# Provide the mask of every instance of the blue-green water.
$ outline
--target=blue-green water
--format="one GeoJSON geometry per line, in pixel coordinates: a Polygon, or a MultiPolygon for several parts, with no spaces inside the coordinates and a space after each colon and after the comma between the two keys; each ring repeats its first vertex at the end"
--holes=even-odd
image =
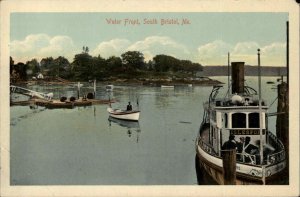
{"type": "MultiPolygon", "coordinates": [[[[162,89],[158,87],[130,86],[115,86],[113,93],[108,93],[104,89],[105,85],[97,83],[97,98],[114,98],[119,101],[112,106],[118,108],[124,108],[129,100],[135,108],[137,99],[141,112],[139,124],[116,123],[108,121],[107,105],[99,105],[70,109],[55,109],[51,110],[40,107],[31,110],[28,106],[16,106],[10,107],[11,116],[10,131],[10,177],[12,185],[193,185],[197,184],[195,165],[195,140],[202,118],[203,109],[202,105],[207,99],[212,87],[198,86],[190,87],[184,86],[171,89],[162,89]]],[[[32,86],[28,88],[46,92],[54,92],[56,97],[77,95],[74,87],[58,86],[32,86]]],[[[274,85],[266,84],[267,81],[276,81],[276,77],[267,77],[262,80],[263,90],[263,96],[270,105],[277,96],[277,90],[273,89],[274,85]]],[[[248,77],[246,83],[257,90],[257,77],[248,77]]],[[[271,118],[268,123],[271,130],[275,130],[275,118],[271,118]]],[[[270,113],[276,110],[277,101],[271,106],[270,113]]],[[[227,77],[217,77],[217,79],[226,82],[227,77]]],[[[82,89],[82,91],[92,91],[92,89],[82,89]]]]}

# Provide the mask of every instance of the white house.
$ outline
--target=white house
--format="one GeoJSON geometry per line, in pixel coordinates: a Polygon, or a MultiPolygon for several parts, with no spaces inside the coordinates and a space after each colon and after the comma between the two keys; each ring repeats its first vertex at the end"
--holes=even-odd
{"type": "Polygon", "coordinates": [[[44,79],[44,77],[42,73],[39,73],[37,76],[38,79],[44,79]]]}

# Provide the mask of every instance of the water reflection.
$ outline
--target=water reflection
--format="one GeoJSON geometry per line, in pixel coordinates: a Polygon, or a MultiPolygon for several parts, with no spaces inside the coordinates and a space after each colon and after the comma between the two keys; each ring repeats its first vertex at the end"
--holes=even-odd
{"type": "MultiPolygon", "coordinates": [[[[107,105],[95,105],[84,108],[46,110],[39,112],[44,108],[32,109],[28,106],[10,106],[10,149],[11,153],[10,167],[11,183],[15,185],[148,185],[192,185],[198,183],[194,164],[195,154],[194,140],[203,116],[203,108],[202,103],[206,101],[212,86],[175,87],[172,91],[163,90],[159,87],[143,87],[115,86],[114,91],[110,92],[110,98],[117,99],[117,103],[112,104],[114,108],[125,108],[129,100],[135,105],[138,97],[140,109],[143,113],[139,122],[108,121],[107,105]],[[36,153],[34,157],[30,157],[30,153],[36,153]],[[140,135],[142,129],[144,137],[140,135]]],[[[54,85],[49,87],[41,86],[34,86],[33,90],[43,92],[53,92],[58,97],[76,95],[76,89],[72,87],[54,85]]],[[[97,86],[96,99],[108,99],[109,95],[106,91],[104,84],[100,83],[97,86]]],[[[265,88],[263,92],[271,102],[278,94],[265,88]]],[[[273,116],[269,123],[275,130],[276,120],[273,116]]],[[[200,182],[209,177],[210,176],[198,176],[200,182]]],[[[276,102],[272,105],[271,112],[276,111],[276,102]]],[[[222,77],[223,81],[227,82],[227,77],[222,77]]]]}
{"type": "Polygon", "coordinates": [[[113,124],[111,123],[116,124],[127,129],[127,133],[128,137],[131,137],[134,131],[135,132],[136,132],[137,139],[136,140],[137,144],[139,141],[139,136],[141,131],[140,126],[138,121],[130,121],[122,120],[111,117],[109,117],[108,119],[109,123],[109,127],[110,126],[113,124]]]}
{"type": "Polygon", "coordinates": [[[41,106],[33,105],[35,104],[31,104],[28,106],[12,106],[11,109],[11,115],[12,115],[10,123],[11,126],[16,126],[18,122],[19,122],[25,119],[32,117],[37,114],[46,110],[46,108],[41,106]],[[17,112],[17,114],[15,110],[19,110],[17,112]]]}
{"type": "Polygon", "coordinates": [[[160,107],[161,108],[165,108],[171,106],[173,103],[174,105],[175,100],[182,97],[183,96],[188,96],[194,93],[194,88],[186,85],[177,85],[173,88],[157,88],[156,91],[155,98],[156,106],[160,107]]]}

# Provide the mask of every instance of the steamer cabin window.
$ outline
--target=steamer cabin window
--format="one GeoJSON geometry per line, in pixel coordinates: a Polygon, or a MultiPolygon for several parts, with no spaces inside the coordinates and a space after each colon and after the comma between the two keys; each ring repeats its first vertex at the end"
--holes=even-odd
{"type": "Polygon", "coordinates": [[[236,113],[232,114],[232,128],[246,128],[246,114],[242,113],[236,113]]]}
{"type": "Polygon", "coordinates": [[[249,116],[249,128],[259,128],[260,126],[260,124],[259,113],[250,113],[249,116]]]}

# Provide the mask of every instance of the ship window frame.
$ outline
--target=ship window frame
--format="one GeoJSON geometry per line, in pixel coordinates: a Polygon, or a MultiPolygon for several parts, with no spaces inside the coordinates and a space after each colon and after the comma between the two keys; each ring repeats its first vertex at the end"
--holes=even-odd
{"type": "Polygon", "coordinates": [[[260,128],[260,119],[259,112],[252,112],[248,114],[248,128],[260,128]],[[251,119],[250,121],[251,116],[252,116],[254,115],[258,115],[255,120],[256,121],[252,121],[255,123],[252,123],[251,119]],[[255,126],[252,126],[253,125],[255,126]]]}
{"type": "Polygon", "coordinates": [[[231,116],[231,128],[235,128],[233,129],[240,128],[247,128],[247,114],[245,113],[239,112],[235,112],[237,113],[232,113],[231,116]],[[244,117],[238,117],[236,116],[241,116],[241,115],[244,117]],[[243,120],[245,121],[242,121],[243,120]]]}

